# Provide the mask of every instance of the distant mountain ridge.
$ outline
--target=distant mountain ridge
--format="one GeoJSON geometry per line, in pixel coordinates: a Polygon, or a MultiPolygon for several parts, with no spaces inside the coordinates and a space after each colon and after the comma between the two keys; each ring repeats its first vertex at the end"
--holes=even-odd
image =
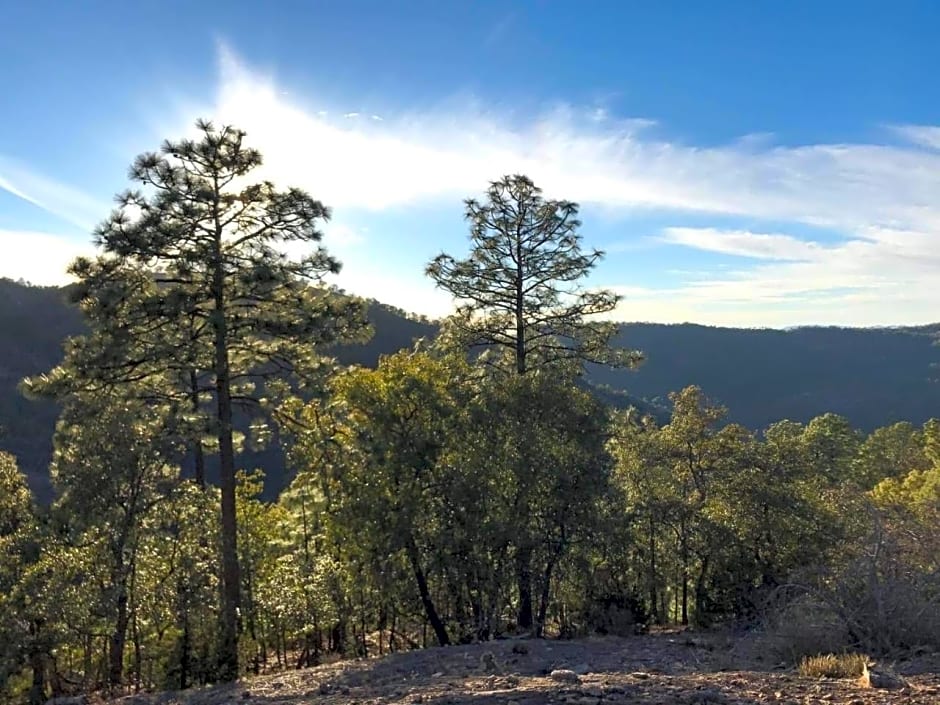
{"type": "MultiPolygon", "coordinates": [[[[940,349],[933,344],[940,333],[940,325],[870,329],[811,327],[788,330],[719,328],[693,324],[624,323],[616,343],[646,352],[647,362],[637,371],[612,370],[591,366],[588,376],[601,399],[619,406],[631,404],[661,416],[667,411],[668,393],[696,383],[715,401],[728,407],[730,419],[757,430],[783,418],[802,422],[829,411],[846,416],[853,424],[866,430],[904,419],[918,424],[940,414],[940,386],[930,380],[940,375],[932,366],[940,361],[940,349]]],[[[55,404],[26,400],[16,390],[21,378],[48,370],[61,359],[63,340],[84,330],[79,310],[67,304],[64,289],[30,286],[0,278],[0,449],[14,453],[40,499],[51,497],[47,468],[51,452],[51,437],[57,413],[55,404]]],[[[417,338],[436,335],[438,325],[376,302],[371,304],[369,315],[376,333],[368,344],[338,347],[336,356],[346,364],[374,365],[381,355],[412,347],[417,338]]],[[[265,462],[272,491],[276,491],[286,480],[280,453],[245,457],[245,463],[265,462]]]]}

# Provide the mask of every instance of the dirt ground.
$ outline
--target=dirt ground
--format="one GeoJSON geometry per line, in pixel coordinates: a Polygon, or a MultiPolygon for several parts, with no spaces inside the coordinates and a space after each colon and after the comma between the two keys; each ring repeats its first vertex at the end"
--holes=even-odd
{"type": "Polygon", "coordinates": [[[727,638],[661,634],[622,638],[593,638],[574,641],[514,640],[432,649],[339,663],[246,679],[236,684],[179,692],[121,698],[120,705],[381,705],[532,705],[550,703],[570,705],[752,705],[760,703],[783,705],[940,705],[940,654],[922,656],[918,660],[885,665],[904,677],[899,689],[866,688],[854,680],[804,678],[782,664],[763,663],[758,656],[743,657],[739,645],[727,638]]]}

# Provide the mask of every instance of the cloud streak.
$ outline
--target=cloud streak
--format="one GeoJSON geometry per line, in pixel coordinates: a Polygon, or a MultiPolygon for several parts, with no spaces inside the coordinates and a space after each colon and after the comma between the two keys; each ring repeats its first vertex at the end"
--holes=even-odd
{"type": "Polygon", "coordinates": [[[286,100],[273,78],[257,73],[223,47],[215,115],[243,126],[266,156],[270,171],[294,182],[303,182],[335,206],[376,209],[478,192],[492,178],[515,171],[529,174],[549,192],[585,203],[624,209],[646,208],[755,217],[850,229],[875,226],[913,228],[940,224],[940,154],[934,150],[940,128],[920,127],[899,128],[902,144],[826,144],[789,147],[770,143],[766,137],[707,148],[649,138],[650,120],[595,120],[592,112],[560,108],[513,125],[510,119],[473,104],[450,105],[397,115],[384,109],[382,123],[332,119],[320,106],[286,100]]]}
{"type": "Polygon", "coordinates": [[[723,231],[711,228],[672,228],[665,230],[664,239],[695,249],[757,259],[759,264],[685,279],[679,287],[658,290],[641,288],[620,289],[625,298],[617,317],[626,320],[707,321],[724,325],[765,326],[790,326],[800,324],[852,325],[912,325],[936,320],[940,305],[940,289],[935,283],[940,272],[940,255],[936,251],[937,237],[916,232],[869,228],[861,236],[826,247],[782,235],[739,231],[723,231]]]}
{"type": "MultiPolygon", "coordinates": [[[[884,143],[782,145],[768,135],[745,136],[727,144],[700,146],[661,137],[662,126],[650,119],[618,119],[603,111],[562,106],[534,115],[502,113],[474,100],[455,100],[404,112],[392,105],[327,105],[250,67],[223,44],[219,52],[219,76],[214,97],[181,111],[157,138],[189,133],[195,117],[209,115],[247,130],[249,142],[266,156],[260,176],[306,189],[334,208],[341,222],[329,225],[326,242],[347,262],[340,283],[352,291],[388,300],[393,291],[396,305],[427,313],[445,313],[447,301],[422,278],[420,266],[385,272],[367,245],[372,235],[342,223],[347,216],[377,225],[385,212],[413,207],[459,209],[459,202],[504,173],[527,173],[550,195],[582,202],[585,214],[600,214],[630,236],[609,248],[611,262],[626,262],[619,274],[606,267],[604,284],[620,288],[628,297],[617,314],[628,319],[774,325],[801,323],[913,323],[937,319],[940,305],[940,137],[940,126],[895,124],[884,129],[884,143]],[[634,285],[629,253],[663,247],[663,272],[671,268],[667,246],[724,258],[722,268],[707,272],[687,263],[663,288],[634,285]],[[653,213],[671,226],[652,232],[637,231],[631,219],[653,213]],[[807,225],[828,230],[826,243],[806,237],[807,225]]],[[[108,211],[107,203],[0,158],[0,187],[87,230],[108,211]]]]}
{"type": "MultiPolygon", "coordinates": [[[[635,286],[629,290],[659,320],[697,320],[748,324],[790,325],[799,322],[912,322],[935,319],[940,262],[934,254],[940,241],[940,126],[896,126],[885,130],[885,143],[779,145],[767,134],[704,148],[656,137],[657,124],[646,119],[616,120],[593,111],[564,107],[524,118],[501,115],[473,101],[447,103],[418,112],[397,112],[381,105],[383,122],[334,119],[343,109],[285,99],[275,80],[248,67],[230,50],[222,48],[215,115],[241,125],[265,155],[269,177],[306,187],[339,210],[381,211],[415,204],[446,203],[449,208],[503,173],[528,173],[551,196],[569,198],[628,226],[632,216],[653,211],[676,222],[651,240],[734,258],[729,269],[686,278],[680,286],[657,290],[635,286]],[[709,217],[776,223],[774,231],[688,226],[681,222],[692,215],[698,223],[709,217]],[[843,243],[822,243],[787,233],[786,223],[803,232],[808,224],[843,235],[843,243]]],[[[629,286],[629,271],[608,284],[629,286]]],[[[409,288],[419,275],[413,272],[406,275],[409,288]]],[[[636,310],[627,302],[620,315],[636,310]]]]}
{"type": "Polygon", "coordinates": [[[789,235],[756,233],[741,230],[727,231],[709,228],[671,227],[665,229],[662,239],[666,242],[705,251],[761,260],[781,260],[804,261],[814,259],[824,254],[824,249],[816,243],[802,240],[789,235]]]}
{"type": "Polygon", "coordinates": [[[110,207],[107,202],[85,193],[81,190],[48,177],[19,162],[0,155],[0,188],[58,217],[67,222],[89,232],[109,212],[110,207]]]}

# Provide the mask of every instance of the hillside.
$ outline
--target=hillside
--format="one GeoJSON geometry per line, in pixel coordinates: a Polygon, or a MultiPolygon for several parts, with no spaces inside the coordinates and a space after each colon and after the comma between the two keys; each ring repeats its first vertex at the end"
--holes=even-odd
{"type": "Polygon", "coordinates": [[[758,430],[782,418],[804,422],[821,413],[833,412],[847,417],[855,426],[868,430],[904,419],[918,424],[940,413],[940,386],[933,382],[940,374],[934,367],[940,360],[940,350],[934,343],[940,330],[937,325],[914,328],[865,328],[808,327],[790,330],[717,328],[698,325],[626,324],[619,343],[645,351],[649,359],[638,373],[594,368],[591,372],[593,380],[647,399],[662,400],[663,395],[691,384],[699,385],[711,398],[729,408],[729,419],[758,430]]]}
{"type": "MultiPolygon", "coordinates": [[[[802,422],[829,410],[846,416],[854,425],[868,430],[901,419],[919,423],[940,414],[940,387],[930,382],[940,351],[933,343],[938,327],[881,329],[805,328],[788,331],[719,328],[696,325],[624,324],[619,340],[622,345],[645,351],[649,360],[636,372],[590,369],[591,381],[610,388],[598,392],[616,404],[639,403],[652,410],[666,406],[668,393],[694,383],[729,409],[729,419],[758,430],[783,417],[802,422]]],[[[51,495],[46,472],[56,411],[54,404],[32,402],[22,398],[15,387],[23,377],[50,369],[61,357],[61,341],[83,329],[78,311],[66,304],[62,289],[27,286],[0,279],[0,448],[14,453],[41,498],[51,495]]],[[[405,313],[376,303],[369,310],[377,334],[368,344],[339,348],[336,355],[345,363],[374,365],[380,355],[411,346],[416,338],[435,334],[434,323],[409,318],[405,313]]],[[[279,455],[268,453],[243,460],[249,466],[263,464],[268,470],[273,492],[284,482],[279,455]]]]}

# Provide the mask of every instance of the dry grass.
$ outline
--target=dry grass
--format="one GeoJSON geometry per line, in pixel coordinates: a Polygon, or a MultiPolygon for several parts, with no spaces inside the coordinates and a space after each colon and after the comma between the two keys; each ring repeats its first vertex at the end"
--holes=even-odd
{"type": "Polygon", "coordinates": [[[858,678],[864,673],[866,664],[870,662],[869,656],[862,654],[826,654],[803,658],[799,664],[798,671],[801,676],[816,678],[858,678]]]}

